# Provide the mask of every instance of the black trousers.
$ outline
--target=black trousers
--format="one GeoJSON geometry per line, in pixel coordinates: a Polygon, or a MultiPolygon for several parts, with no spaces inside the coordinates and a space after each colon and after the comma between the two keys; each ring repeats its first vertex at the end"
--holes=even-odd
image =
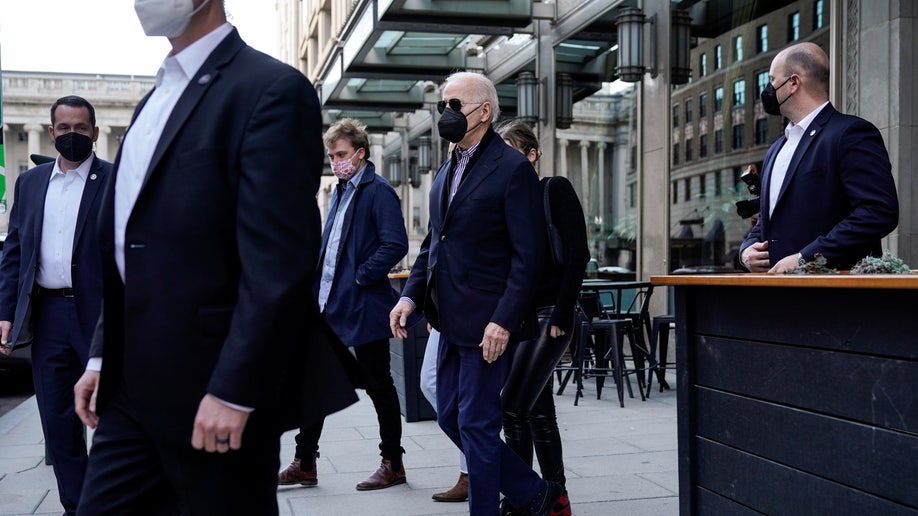
{"type": "Polygon", "coordinates": [[[87,472],[77,516],[134,516],[261,515],[270,516],[278,514],[277,491],[281,431],[279,425],[263,418],[256,410],[248,420],[243,435],[241,449],[222,453],[209,453],[193,449],[190,440],[192,421],[179,422],[189,428],[188,441],[175,442],[175,436],[156,436],[150,430],[152,425],[143,420],[163,417],[158,414],[140,414],[123,389],[119,389],[106,405],[94,434],[87,472]]]}
{"type": "Polygon", "coordinates": [[[571,332],[558,338],[552,338],[549,333],[551,315],[554,307],[544,307],[539,310],[539,337],[518,343],[510,374],[502,392],[503,422],[505,441],[529,466],[533,464],[533,448],[539,462],[542,478],[565,485],[562,446],[553,398],[551,374],[571,340],[571,332]]]}
{"type": "MultiPolygon", "coordinates": [[[[393,461],[393,467],[397,469],[401,468],[401,457],[404,451],[401,445],[402,432],[400,407],[397,393],[391,373],[389,339],[382,339],[357,346],[352,347],[365,378],[367,387],[366,391],[374,405],[379,427],[381,457],[393,461]]],[[[296,442],[295,457],[301,460],[302,467],[311,467],[311,459],[319,448],[318,443],[323,427],[324,422],[320,420],[317,424],[301,428],[295,438],[296,442]]]]}

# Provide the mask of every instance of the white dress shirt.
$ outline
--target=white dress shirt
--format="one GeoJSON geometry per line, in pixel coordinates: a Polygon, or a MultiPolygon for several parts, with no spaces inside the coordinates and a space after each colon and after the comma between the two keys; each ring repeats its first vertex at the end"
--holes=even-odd
{"type": "Polygon", "coordinates": [[[189,83],[212,52],[233,29],[231,24],[225,23],[176,54],[167,56],[158,71],[153,92],[139,114],[126,133],[122,146],[120,162],[116,175],[114,217],[115,260],[122,280],[126,280],[125,271],[124,250],[126,225],[147,173],[158,141],[175,105],[189,83]]]}
{"type": "Polygon", "coordinates": [[[792,158],[809,125],[828,103],[828,100],[806,116],[797,124],[789,123],[785,130],[786,141],[777,155],[770,175],[769,192],[769,216],[773,213],[780,191],[785,179],[792,158]]]}
{"type": "Polygon", "coordinates": [[[46,192],[39,254],[35,282],[41,287],[50,289],[73,288],[71,271],[74,239],[77,218],[84,188],[94,156],[92,154],[75,169],[65,172],[59,167],[60,157],[55,161],[46,192]]]}

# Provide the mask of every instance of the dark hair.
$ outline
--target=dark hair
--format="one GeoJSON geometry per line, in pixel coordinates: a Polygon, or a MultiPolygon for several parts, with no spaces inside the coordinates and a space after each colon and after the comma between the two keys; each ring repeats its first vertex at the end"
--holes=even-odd
{"type": "Polygon", "coordinates": [[[536,152],[536,162],[541,155],[538,139],[530,127],[524,121],[517,119],[511,119],[501,124],[497,129],[497,133],[505,140],[509,141],[512,146],[521,152],[526,156],[533,148],[536,152]]]}
{"type": "Polygon", "coordinates": [[[58,106],[65,105],[76,108],[86,108],[89,113],[90,121],[92,128],[96,127],[95,111],[92,105],[88,101],[81,97],[74,95],[70,95],[57,99],[52,105],[50,111],[52,128],[55,123],[55,113],[58,106]]]}
{"type": "Polygon", "coordinates": [[[328,149],[337,141],[341,139],[347,140],[355,150],[362,148],[365,150],[364,159],[369,159],[370,155],[369,140],[366,126],[357,120],[350,118],[342,118],[332,125],[326,132],[323,137],[323,142],[328,149]]]}

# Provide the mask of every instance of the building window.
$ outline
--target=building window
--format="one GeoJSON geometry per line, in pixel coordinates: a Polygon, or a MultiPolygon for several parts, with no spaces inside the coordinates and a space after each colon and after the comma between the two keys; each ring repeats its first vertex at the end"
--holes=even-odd
{"type": "Polygon", "coordinates": [[[756,74],[756,84],[757,86],[756,97],[759,98],[769,82],[769,77],[768,79],[769,71],[764,71],[756,74]]]}
{"type": "Polygon", "coordinates": [[[800,37],[800,12],[795,12],[788,16],[788,42],[797,41],[800,37]]]}
{"type": "Polygon", "coordinates": [[[679,199],[678,194],[678,181],[673,181],[672,184],[672,204],[677,204],[679,199]]]}
{"type": "Polygon", "coordinates": [[[719,44],[715,46],[714,57],[714,70],[720,70],[722,67],[722,48],[719,44]]]}
{"type": "Polygon", "coordinates": [[[673,144],[672,157],[673,165],[677,165],[679,164],[680,154],[680,144],[677,142],[673,144]]]}
{"type": "Polygon", "coordinates": [[[699,118],[702,119],[706,117],[707,113],[707,103],[708,95],[706,92],[700,94],[699,99],[699,118]]]}
{"type": "Polygon", "coordinates": [[[706,198],[706,174],[702,174],[698,176],[699,182],[699,197],[703,199],[706,198]]]}
{"type": "Polygon", "coordinates": [[[743,60],[743,37],[740,35],[734,38],[734,61],[739,62],[743,60]]]}
{"type": "Polygon", "coordinates": [[[733,187],[736,192],[740,192],[745,190],[745,183],[741,179],[742,169],[739,167],[734,167],[732,171],[733,173],[733,187]]]}
{"type": "Polygon", "coordinates": [[[683,200],[687,202],[691,200],[691,178],[685,178],[684,183],[683,200]]]}
{"type": "Polygon", "coordinates": [[[692,143],[693,143],[692,139],[686,139],[685,142],[685,161],[688,162],[692,160],[693,158],[692,143]]]}
{"type": "Polygon", "coordinates": [[[720,171],[714,172],[715,192],[715,197],[719,197],[723,195],[722,183],[722,179],[720,171]]]}
{"type": "Polygon", "coordinates": [[[767,134],[768,126],[766,117],[755,121],[755,145],[761,145],[766,144],[768,136],[767,134]]]}
{"type": "Polygon", "coordinates": [[[817,0],[814,5],[813,30],[818,30],[824,26],[824,4],[823,0],[817,0]]]}
{"type": "Polygon", "coordinates": [[[636,208],[636,183],[631,183],[628,185],[629,207],[632,208],[636,208]]]}
{"type": "Polygon", "coordinates": [[[699,77],[703,77],[707,75],[707,57],[706,53],[701,53],[699,57],[699,77]]]}
{"type": "Polygon", "coordinates": [[[714,154],[719,154],[723,153],[724,149],[723,134],[723,129],[717,129],[714,134],[715,144],[714,154]]]}
{"type": "Polygon", "coordinates": [[[744,148],[744,140],[743,136],[744,132],[744,124],[738,124],[733,126],[733,141],[732,150],[739,150],[744,148]]]}
{"type": "Polygon", "coordinates": [[[685,99],[685,120],[686,124],[690,123],[693,119],[692,104],[692,99],[685,99]]]}
{"type": "Polygon", "coordinates": [[[703,158],[707,157],[707,133],[699,136],[699,158],[703,158]]]}
{"type": "Polygon", "coordinates": [[[757,28],[757,53],[763,53],[768,51],[768,25],[762,25],[757,28]]]}
{"type": "Polygon", "coordinates": [[[714,95],[715,99],[714,104],[714,112],[718,113],[722,112],[723,107],[724,93],[722,86],[718,86],[715,90],[714,95]]]}
{"type": "Polygon", "coordinates": [[[733,82],[733,106],[741,106],[745,105],[745,80],[741,79],[733,82]]]}
{"type": "Polygon", "coordinates": [[[679,125],[679,118],[680,106],[675,104],[672,108],[672,113],[673,127],[678,127],[679,125]]]}

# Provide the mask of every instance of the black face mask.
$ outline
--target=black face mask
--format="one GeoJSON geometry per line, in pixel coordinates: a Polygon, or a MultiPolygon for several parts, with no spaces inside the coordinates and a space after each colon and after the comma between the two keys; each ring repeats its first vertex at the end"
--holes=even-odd
{"type": "Polygon", "coordinates": [[[68,161],[76,163],[81,162],[91,155],[93,142],[90,137],[76,132],[70,132],[56,137],[54,141],[56,150],[60,153],[62,157],[68,161]]]}
{"type": "Polygon", "coordinates": [[[780,106],[790,98],[792,94],[788,95],[784,100],[779,102],[777,99],[777,90],[780,89],[789,81],[791,77],[788,77],[777,89],[769,82],[763,90],[760,96],[764,110],[767,114],[775,116],[781,116],[780,106]]]}
{"type": "MultiPolygon", "coordinates": [[[[468,124],[466,115],[449,108],[444,110],[438,123],[438,129],[440,137],[452,143],[459,143],[469,131],[473,130],[479,126],[481,122],[471,129],[468,129],[468,124]]],[[[469,115],[485,104],[484,102],[470,112],[469,115]]]]}

